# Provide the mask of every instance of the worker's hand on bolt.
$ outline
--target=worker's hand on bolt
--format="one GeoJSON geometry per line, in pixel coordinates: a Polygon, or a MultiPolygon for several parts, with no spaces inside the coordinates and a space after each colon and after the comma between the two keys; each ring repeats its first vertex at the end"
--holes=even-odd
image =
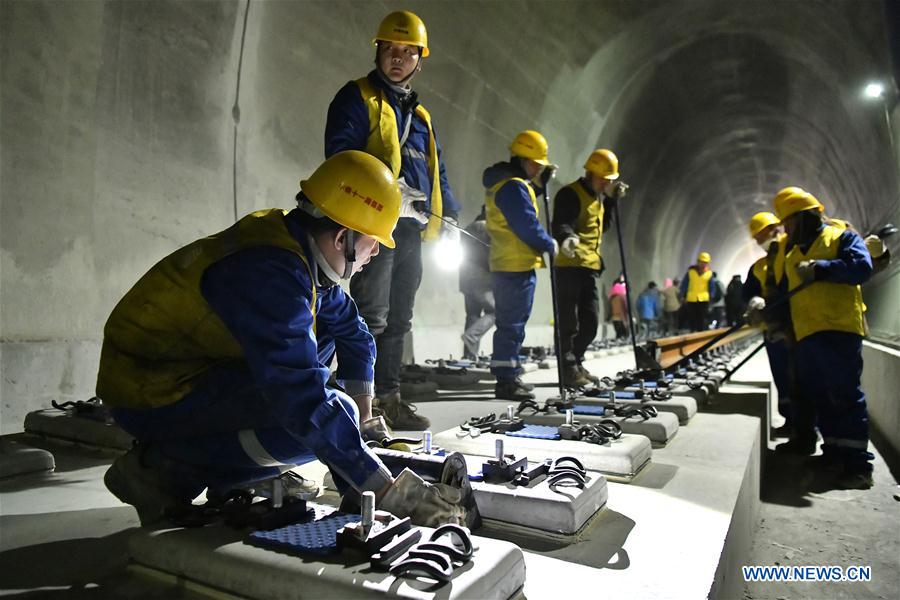
{"type": "Polygon", "coordinates": [[[381,444],[383,440],[393,438],[393,434],[382,416],[378,416],[367,419],[360,424],[360,432],[361,436],[364,441],[372,441],[381,444]]]}
{"type": "Polygon", "coordinates": [[[410,517],[415,525],[435,527],[447,523],[465,523],[466,510],[461,505],[462,494],[460,490],[449,485],[437,483],[430,485],[408,468],[403,470],[384,494],[379,505],[379,509],[386,510],[399,517],[410,517]]]}
{"type": "Polygon", "coordinates": [[[460,240],[460,233],[457,219],[450,217],[444,217],[444,219],[441,230],[441,237],[446,240],[454,244],[458,244],[460,240]]]}
{"type": "Polygon", "coordinates": [[[815,269],[817,260],[807,260],[806,261],[802,261],[796,265],[795,270],[798,277],[802,282],[810,282],[815,280],[815,269]]]}
{"type": "Polygon", "coordinates": [[[415,208],[415,203],[421,203],[423,206],[427,201],[427,197],[424,192],[410,186],[406,183],[404,178],[398,178],[398,184],[401,195],[401,203],[400,218],[404,217],[413,218],[421,224],[427,224],[429,216],[415,208]]]}
{"type": "Polygon", "coordinates": [[[568,236],[563,242],[561,246],[560,251],[563,255],[569,258],[574,258],[576,249],[578,242],[578,236],[568,236]]]}

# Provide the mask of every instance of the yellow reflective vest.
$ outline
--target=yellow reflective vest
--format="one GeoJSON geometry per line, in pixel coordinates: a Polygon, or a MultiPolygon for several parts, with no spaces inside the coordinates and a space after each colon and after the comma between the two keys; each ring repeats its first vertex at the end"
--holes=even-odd
{"type": "MultiPolygon", "coordinates": [[[[374,87],[366,76],[355,81],[359,89],[363,101],[368,110],[370,130],[365,151],[383,161],[391,170],[395,177],[399,177],[401,170],[401,156],[400,135],[396,115],[383,90],[374,87]]],[[[429,145],[428,168],[432,179],[431,202],[431,210],[432,214],[422,235],[424,240],[429,241],[439,238],[442,225],[442,198],[437,148],[429,112],[419,104],[414,111],[426,124],[429,134],[429,145]]]]}
{"type": "MultiPolygon", "coordinates": [[[[289,232],[284,221],[285,210],[273,209],[251,213],[224,231],[191,243],[158,262],[130,289],[114,309],[105,326],[96,394],[113,407],[150,408],[169,405],[183,398],[211,368],[243,358],[243,349],[203,297],[200,288],[201,277],[211,265],[238,251],[256,246],[274,246],[294,252],[307,267],[313,280],[308,260],[301,245],[289,232]]],[[[316,290],[313,282],[311,307],[316,306],[316,290]]]]}
{"type": "MultiPolygon", "coordinates": [[[[864,336],[866,331],[864,316],[865,309],[860,286],[822,281],[817,281],[790,298],[791,317],[797,342],[812,334],[822,331],[843,331],[864,336]]],[[[800,262],[808,260],[830,260],[836,258],[839,250],[841,236],[846,228],[842,222],[836,225],[826,225],[805,254],[795,245],[785,256],[784,268],[788,281],[789,291],[797,288],[802,282],[796,271],[796,267],[800,262]]]]}
{"type": "Polygon", "coordinates": [[[707,302],[710,300],[709,289],[709,282],[712,276],[712,270],[708,269],[701,275],[696,268],[692,267],[688,269],[688,284],[686,296],[686,302],[698,303],[699,302],[707,302]]]}
{"type": "Polygon", "coordinates": [[[501,180],[487,190],[485,203],[486,211],[486,226],[491,239],[489,261],[491,272],[522,272],[544,267],[544,262],[541,254],[520,239],[512,230],[502,212],[496,205],[495,198],[497,191],[508,182],[515,182],[524,186],[537,216],[539,212],[537,198],[531,185],[524,179],[516,177],[512,177],[501,180]]]}
{"type": "Polygon", "coordinates": [[[581,267],[596,270],[601,269],[601,254],[600,247],[602,239],[602,228],[604,213],[604,208],[602,199],[588,193],[581,181],[578,180],[564,187],[574,191],[579,200],[580,210],[576,224],[576,232],[578,239],[574,257],[568,257],[561,253],[556,257],[555,265],[559,267],[581,267]]]}

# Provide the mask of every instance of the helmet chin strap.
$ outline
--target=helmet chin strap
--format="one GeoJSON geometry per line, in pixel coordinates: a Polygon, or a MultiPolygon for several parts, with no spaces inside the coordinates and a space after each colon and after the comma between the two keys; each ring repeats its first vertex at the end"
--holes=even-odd
{"type": "Polygon", "coordinates": [[[354,263],[356,262],[356,254],[355,245],[357,237],[357,232],[351,229],[347,229],[345,235],[345,241],[344,254],[345,262],[344,271],[340,279],[348,280],[352,276],[354,263]]]}

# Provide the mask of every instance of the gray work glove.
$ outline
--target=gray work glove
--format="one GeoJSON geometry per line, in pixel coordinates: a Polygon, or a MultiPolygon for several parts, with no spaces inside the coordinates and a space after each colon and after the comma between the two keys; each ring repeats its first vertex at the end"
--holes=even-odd
{"type": "Polygon", "coordinates": [[[870,254],[872,259],[878,259],[885,253],[886,247],[884,241],[876,235],[869,235],[863,240],[870,254]]]}
{"type": "Polygon", "coordinates": [[[574,258],[576,249],[579,239],[577,236],[568,236],[563,242],[561,246],[560,251],[565,257],[574,258]]]}
{"type": "Polygon", "coordinates": [[[746,322],[753,327],[760,325],[764,321],[763,312],[766,306],[765,300],[761,297],[755,296],[748,301],[747,309],[744,315],[746,322]]]}
{"type": "Polygon", "coordinates": [[[415,203],[420,203],[423,207],[427,201],[427,197],[424,192],[408,185],[403,177],[397,180],[401,196],[401,203],[400,218],[408,217],[414,219],[424,225],[428,223],[428,215],[416,209],[415,203]]]}
{"type": "Polygon", "coordinates": [[[799,262],[795,268],[797,276],[801,279],[802,282],[810,282],[815,280],[815,272],[816,260],[807,260],[799,262]]]}
{"type": "Polygon", "coordinates": [[[360,433],[364,442],[373,442],[381,447],[407,452],[411,451],[410,447],[406,442],[397,441],[386,446],[384,445],[385,440],[391,440],[395,437],[391,429],[387,425],[383,416],[376,416],[363,421],[360,426],[360,433]]]}
{"type": "Polygon", "coordinates": [[[448,523],[465,524],[466,513],[465,508],[461,506],[461,491],[447,484],[428,484],[407,467],[398,476],[382,498],[378,508],[390,512],[398,517],[410,517],[414,525],[433,527],[448,523]]]}
{"type": "Polygon", "coordinates": [[[617,180],[613,180],[608,182],[603,191],[606,196],[612,199],[621,199],[626,196],[629,186],[622,181],[617,180]]]}

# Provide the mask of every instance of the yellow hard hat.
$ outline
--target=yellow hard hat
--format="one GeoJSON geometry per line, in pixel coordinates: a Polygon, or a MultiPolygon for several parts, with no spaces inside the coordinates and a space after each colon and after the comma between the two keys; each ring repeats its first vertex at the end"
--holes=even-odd
{"type": "Polygon", "coordinates": [[[770,212],[758,212],[752,216],[749,222],[749,229],[751,237],[755,237],[757,235],[767,227],[781,223],[776,215],[770,212]]]}
{"type": "Polygon", "coordinates": [[[540,164],[545,166],[550,164],[548,158],[548,142],[541,133],[529,129],[518,134],[511,143],[509,149],[512,155],[532,160],[540,164]]]}
{"type": "Polygon", "coordinates": [[[415,14],[409,11],[397,11],[389,14],[383,19],[373,40],[373,44],[382,41],[411,45],[420,47],[422,58],[429,56],[429,51],[427,41],[427,33],[424,22],[415,14]]]}
{"type": "Polygon", "coordinates": [[[820,212],[824,212],[824,207],[818,199],[808,192],[798,187],[791,186],[784,188],[777,193],[773,202],[775,215],[782,221],[793,214],[803,211],[815,208],[820,212]]]}
{"type": "Polygon", "coordinates": [[[711,261],[711,256],[709,253],[704,251],[699,253],[697,259],[698,262],[703,262],[710,263],[711,261]]]}
{"type": "Polygon", "coordinates": [[[399,218],[401,198],[397,181],[388,167],[372,155],[357,150],[347,150],[333,155],[324,161],[308,178],[301,181],[300,186],[304,194],[321,213],[343,226],[374,238],[388,248],[395,248],[395,243],[391,235],[399,218]]]}
{"type": "Polygon", "coordinates": [[[614,180],[619,177],[618,166],[618,160],[616,156],[612,151],[605,149],[596,149],[589,157],[584,165],[585,170],[608,180],[614,180]]]}

